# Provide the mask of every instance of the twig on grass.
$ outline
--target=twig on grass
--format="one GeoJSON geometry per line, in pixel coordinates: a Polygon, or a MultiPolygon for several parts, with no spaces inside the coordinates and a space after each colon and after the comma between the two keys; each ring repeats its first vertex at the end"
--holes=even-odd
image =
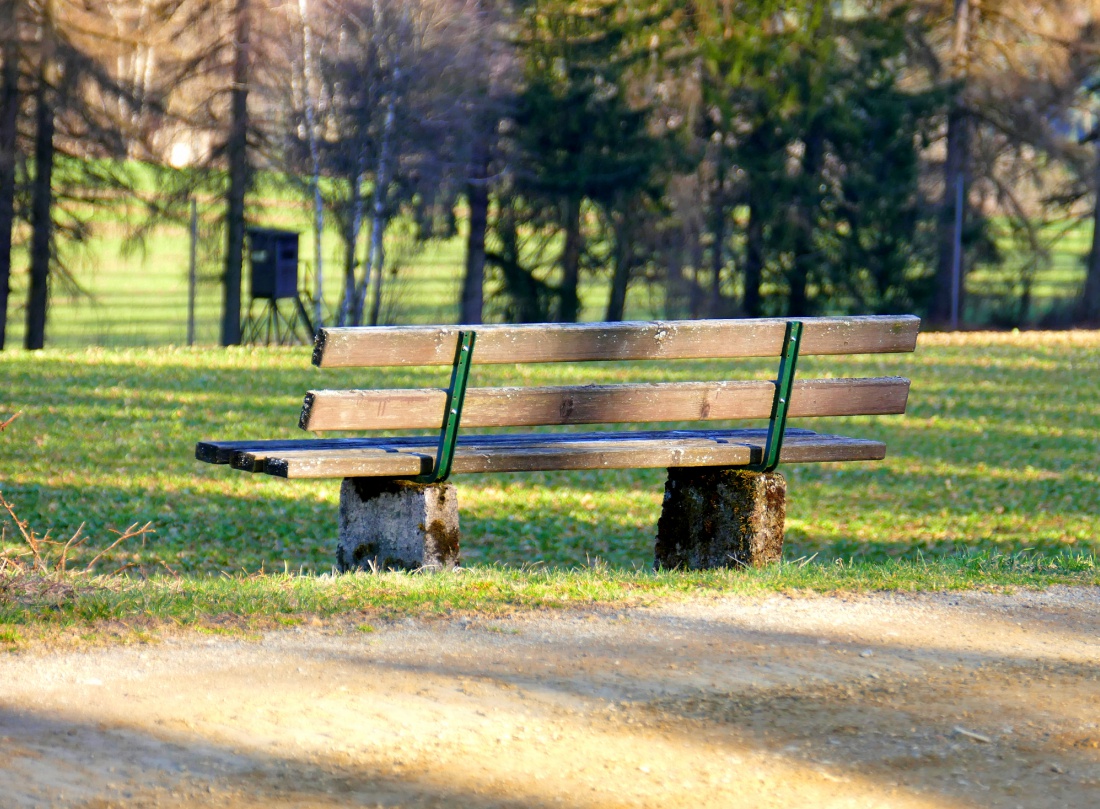
{"type": "MultiPolygon", "coordinates": [[[[85,523],[81,524],[73,535],[65,542],[50,539],[49,531],[39,537],[27,521],[18,518],[13,505],[0,493],[0,507],[8,514],[20,533],[25,550],[0,550],[0,574],[11,571],[25,575],[32,572],[41,574],[50,572],[64,576],[92,576],[97,563],[122,543],[139,536],[144,540],[147,535],[155,532],[150,521],[141,526],[135,523],[123,531],[110,529],[118,538],[101,550],[79,570],[69,570],[70,552],[82,545],[88,540],[84,533],[85,523]],[[58,554],[56,559],[49,558],[55,550],[58,554]],[[30,557],[29,564],[21,561],[24,557],[30,557]]],[[[133,563],[125,563],[112,573],[116,575],[134,566],[133,563]]],[[[6,530],[0,533],[0,547],[6,538],[6,530]]],[[[158,563],[168,567],[161,559],[158,563]]]]}
{"type": "MultiPolygon", "coordinates": [[[[91,576],[97,563],[124,542],[138,536],[142,537],[143,547],[146,535],[154,532],[150,521],[140,528],[136,522],[124,531],[110,530],[118,536],[116,540],[96,554],[81,570],[69,571],[70,553],[84,544],[87,538],[84,534],[85,523],[81,523],[73,535],[65,542],[50,539],[49,531],[39,537],[26,521],[19,518],[13,505],[5,499],[0,490],[0,509],[7,512],[22,538],[23,550],[5,549],[7,537],[7,526],[0,526],[0,574],[23,576],[36,573],[39,578],[50,573],[60,577],[73,576],[91,576]],[[24,557],[30,557],[29,564],[23,561],[24,557]],[[58,553],[56,559],[49,558],[54,553],[58,553]]],[[[0,423],[1,433],[20,416],[21,412],[16,413],[0,423]]],[[[115,576],[136,565],[127,562],[114,571],[115,576]]],[[[157,562],[173,572],[161,559],[157,562]]]]}
{"type": "MultiPolygon", "coordinates": [[[[98,561],[106,554],[122,543],[137,536],[141,536],[144,544],[144,539],[147,534],[154,533],[151,522],[147,522],[145,525],[139,528],[136,522],[124,531],[110,530],[119,536],[114,542],[100,552],[88,563],[83,572],[89,574],[98,561]]],[[[117,573],[129,566],[129,564],[118,570],[117,573]]]]}

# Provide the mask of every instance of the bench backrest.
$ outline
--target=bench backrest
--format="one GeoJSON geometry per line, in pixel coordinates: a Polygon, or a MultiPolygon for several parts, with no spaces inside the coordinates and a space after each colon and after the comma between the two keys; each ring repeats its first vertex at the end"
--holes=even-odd
{"type": "MultiPolygon", "coordinates": [[[[462,415],[462,427],[494,427],[770,418],[776,386],[769,380],[485,388],[467,388],[462,415]]],[[[502,364],[636,360],[721,359],[781,356],[786,319],[751,319],[574,324],[478,325],[474,364],[502,364]]],[[[441,428],[448,394],[443,388],[367,390],[317,390],[307,393],[299,425],[309,431],[441,428]]],[[[462,327],[402,327],[320,329],[312,360],[321,368],[453,365],[462,327]]],[[[901,414],[905,409],[910,381],[899,377],[797,380],[794,385],[788,414],[793,417],[901,414]]],[[[920,320],[913,316],[805,318],[799,356],[911,352],[915,349],[920,320]]]]}

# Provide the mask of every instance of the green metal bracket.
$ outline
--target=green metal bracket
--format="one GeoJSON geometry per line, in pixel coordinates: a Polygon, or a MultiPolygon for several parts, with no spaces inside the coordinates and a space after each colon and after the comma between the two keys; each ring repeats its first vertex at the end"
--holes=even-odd
{"type": "Polygon", "coordinates": [[[773,472],[778,465],[784,437],[787,417],[803,329],[803,323],[799,321],[789,321],[786,326],[775,392],[773,400],[767,438],[761,463],[748,465],[749,471],[773,472]]]}
{"type": "Polygon", "coordinates": [[[451,472],[467,385],[476,337],[476,332],[472,330],[458,332],[458,343],[452,370],[450,386],[447,393],[444,415],[434,467],[430,473],[420,475],[414,478],[415,482],[429,484],[443,482],[448,478],[451,472]]]}

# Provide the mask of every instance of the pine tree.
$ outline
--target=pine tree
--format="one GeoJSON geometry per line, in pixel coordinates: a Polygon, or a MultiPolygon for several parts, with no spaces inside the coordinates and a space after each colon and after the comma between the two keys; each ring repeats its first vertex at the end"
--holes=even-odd
{"type": "Polygon", "coordinates": [[[648,110],[627,97],[629,71],[647,52],[636,34],[649,23],[652,7],[615,0],[536,0],[524,15],[518,45],[524,75],[515,118],[517,158],[515,191],[549,216],[561,234],[561,250],[556,262],[559,272],[557,320],[572,322],[580,315],[579,281],[587,250],[585,230],[586,205],[611,206],[647,186],[661,158],[662,145],[647,129],[648,110]]]}

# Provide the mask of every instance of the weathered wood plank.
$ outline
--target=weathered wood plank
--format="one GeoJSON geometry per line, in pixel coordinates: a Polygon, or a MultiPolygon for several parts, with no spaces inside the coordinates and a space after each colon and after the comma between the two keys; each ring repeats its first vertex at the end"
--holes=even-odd
{"type": "MultiPolygon", "coordinates": [[[[732,431],[679,431],[640,433],[590,433],[583,437],[564,435],[467,436],[456,449],[454,473],[688,466],[737,466],[759,461],[767,435],[765,430],[736,430],[732,431]]],[[[434,438],[421,436],[418,447],[405,439],[387,448],[379,438],[373,446],[351,449],[312,449],[280,450],[268,453],[242,453],[232,462],[237,466],[289,478],[333,478],[367,476],[412,476],[428,470],[434,459],[434,438]]],[[[885,457],[885,446],[880,442],[792,430],[784,442],[782,462],[877,460],[885,457]]]]}
{"type": "MultiPolygon", "coordinates": [[[[230,447],[231,456],[226,460],[212,461],[218,463],[230,463],[241,471],[264,472],[266,460],[275,457],[288,457],[291,453],[338,450],[372,450],[409,452],[434,457],[438,446],[438,435],[427,435],[384,437],[376,436],[340,439],[303,439],[242,442],[222,442],[230,447]]],[[[536,445],[548,447],[565,446],[588,446],[591,442],[617,438],[645,441],[673,438],[686,440],[699,439],[709,442],[726,440],[731,431],[699,430],[659,430],[653,431],[562,433],[512,433],[485,435],[463,435],[458,438],[457,447],[484,451],[499,448],[536,445]]],[[[740,438],[765,440],[767,429],[749,428],[735,431],[740,438]]],[[[815,432],[798,428],[791,428],[786,431],[786,438],[817,436],[815,432]]]]}
{"type": "MultiPolygon", "coordinates": [[[[463,427],[532,426],[769,418],[775,387],[773,381],[752,381],[605,385],[520,388],[472,388],[467,391],[462,418],[463,427]]],[[[401,390],[311,391],[306,395],[299,426],[310,431],[349,430],[440,429],[447,394],[441,389],[405,389],[401,390]]],[[[910,381],[899,377],[856,379],[817,379],[795,382],[789,416],[798,417],[904,414],[910,381]]]]}
{"type": "MultiPolygon", "coordinates": [[[[323,449],[374,449],[431,448],[433,452],[439,440],[439,435],[425,436],[366,436],[354,438],[280,438],[239,441],[200,441],[196,447],[195,458],[208,463],[229,463],[245,453],[261,461],[280,452],[323,449]]],[[[522,444],[536,438],[545,445],[560,442],[594,440],[616,433],[593,433],[541,433],[533,436],[528,433],[504,433],[496,435],[459,435],[458,445],[501,445],[522,444]]],[[[628,435],[641,440],[672,436],[718,440],[729,434],[729,430],[632,430],[628,435]]],[[[737,429],[737,435],[752,436],[767,436],[767,429],[737,429]]],[[[813,430],[791,427],[787,431],[788,436],[816,436],[813,430]]],[[[242,461],[241,469],[248,471],[264,471],[251,468],[252,464],[242,461]]]]}
{"type": "MultiPolygon", "coordinates": [[[[389,436],[371,436],[348,438],[277,439],[234,441],[204,441],[197,444],[196,459],[215,464],[238,464],[237,469],[261,472],[264,459],[281,453],[308,450],[356,449],[407,449],[413,451],[435,451],[439,435],[389,436]]],[[[571,432],[541,434],[509,433],[490,435],[461,435],[458,439],[458,446],[475,444],[479,446],[523,444],[534,438],[546,444],[597,439],[609,434],[602,432],[572,433],[571,432]]],[[[662,430],[658,431],[633,431],[628,434],[641,440],[658,437],[672,436],[708,438],[719,435],[720,431],[662,430]]],[[[799,428],[787,428],[786,436],[813,436],[815,432],[799,428]]],[[[739,435],[766,435],[766,430],[745,429],[737,431],[739,435]]]]}
{"type": "MultiPolygon", "coordinates": [[[[316,338],[313,363],[322,367],[452,365],[460,328],[476,328],[475,363],[496,364],[617,360],[712,359],[718,358],[779,356],[786,322],[782,319],[747,319],[565,324],[343,328],[321,329],[316,338]]],[[[913,352],[921,322],[915,316],[872,316],[836,318],[806,318],[801,355],[812,355],[913,352]]]]}
{"type": "Polygon", "coordinates": [[[322,439],[252,440],[220,441],[203,441],[196,444],[196,459],[203,462],[215,464],[231,464],[234,455],[240,452],[260,448],[267,450],[294,449],[305,443],[310,443],[318,449],[353,448],[362,445],[362,439],[354,438],[328,438],[322,439]]]}

